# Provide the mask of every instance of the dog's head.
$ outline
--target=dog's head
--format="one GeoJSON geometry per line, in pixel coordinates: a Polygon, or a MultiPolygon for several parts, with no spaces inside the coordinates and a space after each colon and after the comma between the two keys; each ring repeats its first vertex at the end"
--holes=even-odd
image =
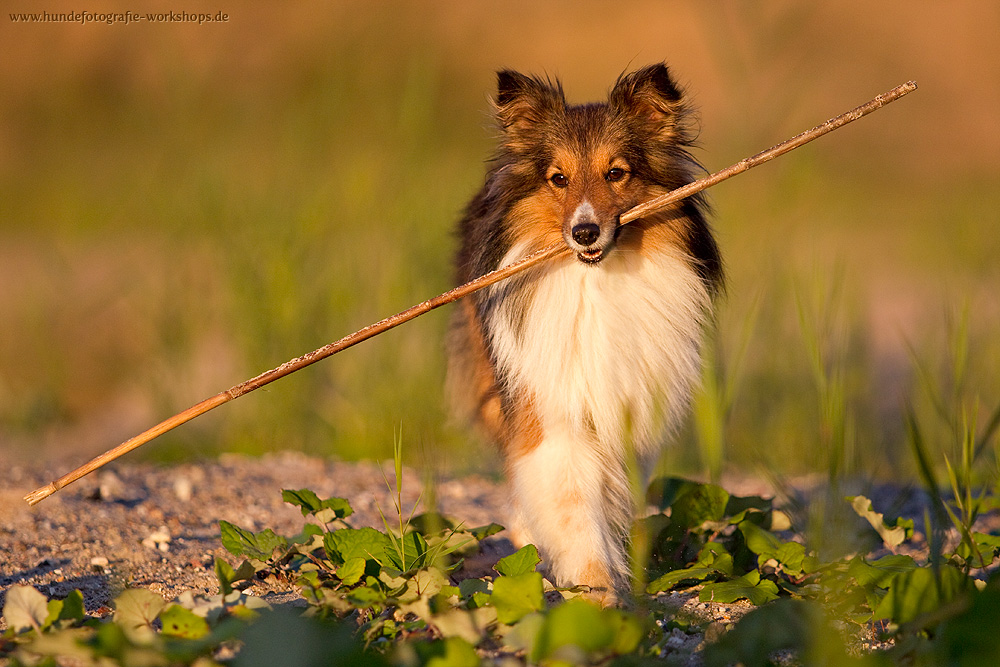
{"type": "Polygon", "coordinates": [[[664,64],[656,64],[619,78],[605,102],[580,105],[567,105],[560,83],[505,70],[498,73],[498,91],[495,101],[497,122],[502,132],[499,159],[507,173],[507,184],[516,183],[521,196],[513,206],[511,224],[525,227],[521,232],[541,236],[550,243],[560,236],[581,261],[595,265],[614,249],[621,214],[637,204],[689,182],[695,164],[686,149],[691,142],[686,106],[681,91],[664,64]]]}

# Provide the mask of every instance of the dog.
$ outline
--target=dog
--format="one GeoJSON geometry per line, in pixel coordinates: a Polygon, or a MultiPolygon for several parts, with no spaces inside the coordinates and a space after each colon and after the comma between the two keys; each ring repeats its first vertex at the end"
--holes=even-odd
{"type": "Polygon", "coordinates": [[[594,599],[606,605],[618,603],[630,589],[629,536],[635,510],[634,487],[647,484],[663,444],[683,420],[701,373],[701,344],[724,280],[720,254],[708,223],[706,202],[698,194],[628,225],[619,225],[620,215],[636,205],[691,182],[700,168],[689,152],[693,139],[691,111],[666,64],[656,64],[619,77],[604,103],[569,105],[559,82],[505,70],[498,72],[494,105],[500,143],[481,189],[468,205],[458,227],[457,277],[461,284],[559,241],[571,251],[481,290],[459,304],[448,331],[448,386],[459,412],[478,420],[500,447],[513,496],[514,535],[538,547],[550,576],[560,586],[585,585],[594,599]]]}

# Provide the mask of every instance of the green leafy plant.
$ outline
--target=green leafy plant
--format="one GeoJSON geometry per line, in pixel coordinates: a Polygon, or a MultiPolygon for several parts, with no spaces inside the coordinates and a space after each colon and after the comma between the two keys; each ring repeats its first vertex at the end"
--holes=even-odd
{"type": "MultiPolygon", "coordinates": [[[[210,597],[185,594],[170,602],[145,589],[124,590],[114,601],[114,615],[104,621],[87,615],[79,591],[62,600],[50,600],[34,589],[17,585],[8,591],[3,611],[7,626],[0,652],[13,666],[58,664],[64,658],[86,665],[194,665],[337,664],[456,667],[498,660],[544,665],[647,664],[668,655],[679,634],[702,633],[707,637],[703,658],[706,665],[768,665],[777,652],[793,653],[805,664],[869,665],[939,664],[994,654],[1000,629],[1000,577],[976,581],[969,572],[991,567],[997,558],[990,537],[975,533],[980,561],[969,560],[964,541],[924,563],[902,554],[824,559],[792,530],[792,519],[765,497],[732,495],[720,486],[676,478],[659,478],[650,486],[646,500],[658,510],[643,520],[651,540],[648,584],[632,610],[600,608],[580,597],[581,589],[554,589],[538,570],[541,554],[530,544],[496,562],[493,575],[474,578],[463,575],[462,560],[503,527],[493,524],[469,529],[438,515],[411,513],[391,526],[383,517],[384,530],[350,525],[353,509],[346,498],[321,498],[309,489],[285,489],[281,498],[299,509],[307,522],[298,535],[282,536],[269,529],[253,531],[220,521],[220,540],[240,565],[216,559],[219,593],[210,597]],[[722,633],[706,622],[678,617],[663,620],[658,595],[680,591],[706,602],[730,604],[743,599],[755,609],[722,633]],[[239,589],[268,577],[295,585],[307,603],[304,612],[277,611],[239,589]],[[846,636],[881,628],[892,648],[854,657],[844,648],[846,636]]],[[[870,531],[887,548],[898,548],[914,538],[912,521],[885,518],[864,495],[843,500],[857,515],[857,529],[870,531]]],[[[402,515],[401,486],[396,487],[396,509],[402,515]]]]}

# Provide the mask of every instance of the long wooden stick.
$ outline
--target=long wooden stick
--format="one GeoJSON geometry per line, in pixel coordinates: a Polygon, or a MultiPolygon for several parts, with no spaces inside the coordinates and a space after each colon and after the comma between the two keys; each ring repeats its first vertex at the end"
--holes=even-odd
{"type": "MultiPolygon", "coordinates": [[[[314,351],[289,361],[275,368],[202,401],[119,445],[45,486],[39,488],[23,497],[29,504],[34,505],[67,485],[157,437],[221,405],[439,307],[452,302],[570,250],[564,243],[555,243],[524,258],[382,320],[314,351]]],[[[909,81],[854,109],[731,166],[632,208],[620,216],[620,223],[625,224],[658,211],[676,202],[799,147],[872,112],[916,89],[916,82],[909,81]]]]}

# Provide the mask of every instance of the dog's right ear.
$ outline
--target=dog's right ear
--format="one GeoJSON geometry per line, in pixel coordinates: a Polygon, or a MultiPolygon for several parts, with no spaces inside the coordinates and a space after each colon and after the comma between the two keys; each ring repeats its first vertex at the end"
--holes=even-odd
{"type": "Polygon", "coordinates": [[[566,102],[561,84],[524,75],[511,70],[500,70],[497,75],[497,95],[495,99],[496,115],[499,126],[509,137],[514,138],[542,122],[548,121],[553,115],[565,109],[566,102]]]}

